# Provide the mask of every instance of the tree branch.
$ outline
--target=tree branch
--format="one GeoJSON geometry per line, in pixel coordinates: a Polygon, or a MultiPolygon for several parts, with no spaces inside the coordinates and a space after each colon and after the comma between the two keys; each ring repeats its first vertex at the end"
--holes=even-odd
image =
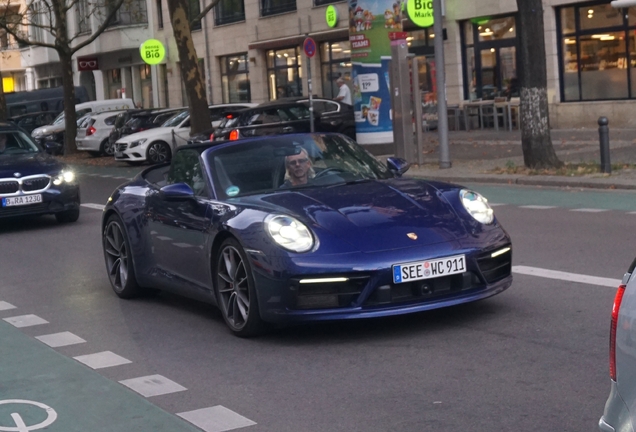
{"type": "Polygon", "coordinates": [[[194,23],[198,22],[199,21],[213,8],[221,1],[219,0],[211,0],[210,4],[203,9],[199,14],[190,21],[190,26],[192,27],[194,23]]]}
{"type": "Polygon", "coordinates": [[[119,10],[125,0],[117,0],[113,8],[107,16],[103,23],[93,32],[90,37],[77,45],[71,48],[71,55],[75,53],[84,47],[90,44],[98,37],[99,37],[108,26],[119,10]]]}

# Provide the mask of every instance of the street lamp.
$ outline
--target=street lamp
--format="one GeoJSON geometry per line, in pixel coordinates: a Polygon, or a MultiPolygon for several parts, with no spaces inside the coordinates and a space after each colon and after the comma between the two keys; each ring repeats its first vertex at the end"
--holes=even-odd
{"type": "Polygon", "coordinates": [[[636,6],[636,0],[615,0],[611,2],[611,6],[615,8],[624,8],[634,6],[636,6]]]}

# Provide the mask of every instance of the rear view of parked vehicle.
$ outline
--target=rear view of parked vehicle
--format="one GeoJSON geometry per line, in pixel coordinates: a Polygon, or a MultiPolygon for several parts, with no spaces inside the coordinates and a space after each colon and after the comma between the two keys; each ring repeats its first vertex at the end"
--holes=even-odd
{"type": "Polygon", "coordinates": [[[627,431],[633,432],[636,421],[635,413],[636,395],[636,275],[634,271],[636,267],[636,258],[624,275],[616,294],[611,314],[610,341],[610,393],[606,403],[603,415],[599,421],[599,429],[603,432],[627,431]]]}

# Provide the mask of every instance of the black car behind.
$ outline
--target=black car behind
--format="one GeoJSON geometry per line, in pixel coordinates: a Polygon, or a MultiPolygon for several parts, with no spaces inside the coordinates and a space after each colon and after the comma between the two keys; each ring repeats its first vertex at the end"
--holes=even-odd
{"type": "Polygon", "coordinates": [[[79,185],[73,172],[66,166],[48,154],[21,129],[9,122],[0,122],[0,219],[7,217],[20,217],[30,215],[38,215],[53,214],[59,222],[75,222],[79,218],[80,210],[80,196],[79,185]]]}
{"type": "Polygon", "coordinates": [[[167,120],[185,108],[171,108],[169,109],[160,109],[128,110],[119,114],[115,122],[115,126],[109,136],[109,142],[114,143],[122,137],[145,130],[155,128],[160,126],[167,120]]]}

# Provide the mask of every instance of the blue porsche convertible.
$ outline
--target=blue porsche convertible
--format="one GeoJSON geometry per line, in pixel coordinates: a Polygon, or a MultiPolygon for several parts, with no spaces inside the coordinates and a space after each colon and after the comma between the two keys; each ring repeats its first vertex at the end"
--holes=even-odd
{"type": "Polygon", "coordinates": [[[103,213],[103,247],[107,272],[113,289],[120,298],[131,298],[147,288],[172,291],[216,304],[234,335],[247,336],[260,332],[268,323],[365,318],[411,313],[476,301],[500,293],[511,285],[512,240],[496,219],[486,199],[476,192],[455,185],[403,177],[409,165],[403,160],[389,157],[385,166],[347,136],[336,134],[302,134],[183,146],[176,151],[171,163],[148,168],[113,192],[103,213]]]}

